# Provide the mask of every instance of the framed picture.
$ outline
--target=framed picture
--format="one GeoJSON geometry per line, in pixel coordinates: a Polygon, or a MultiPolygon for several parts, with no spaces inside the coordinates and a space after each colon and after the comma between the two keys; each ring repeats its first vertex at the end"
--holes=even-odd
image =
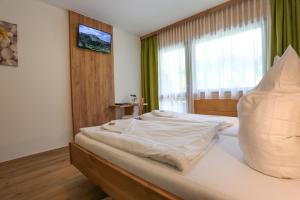
{"type": "Polygon", "coordinates": [[[14,66],[18,66],[18,62],[17,45],[17,26],[18,25],[3,21],[0,21],[0,65],[14,66]]]}

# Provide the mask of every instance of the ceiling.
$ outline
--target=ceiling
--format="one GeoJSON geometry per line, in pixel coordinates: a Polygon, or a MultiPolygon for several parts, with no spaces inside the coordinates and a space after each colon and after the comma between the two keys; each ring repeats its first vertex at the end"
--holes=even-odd
{"type": "Polygon", "coordinates": [[[154,31],[160,28],[190,16],[199,12],[215,6],[226,1],[227,0],[41,0],[53,5],[59,7],[69,10],[71,10],[90,17],[113,25],[136,35],[141,36],[154,31]]]}

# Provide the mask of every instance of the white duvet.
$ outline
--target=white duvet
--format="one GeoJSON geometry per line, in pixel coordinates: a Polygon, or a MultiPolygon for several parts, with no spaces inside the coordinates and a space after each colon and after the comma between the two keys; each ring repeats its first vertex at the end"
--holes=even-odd
{"type": "Polygon", "coordinates": [[[166,163],[173,166],[181,171],[188,170],[195,160],[203,155],[210,144],[213,142],[217,135],[217,131],[222,124],[218,121],[205,121],[197,123],[187,122],[158,121],[144,120],[129,119],[127,120],[115,120],[101,126],[96,127],[82,128],[81,131],[84,135],[101,142],[114,147],[142,157],[147,157],[160,162],[166,163]]]}

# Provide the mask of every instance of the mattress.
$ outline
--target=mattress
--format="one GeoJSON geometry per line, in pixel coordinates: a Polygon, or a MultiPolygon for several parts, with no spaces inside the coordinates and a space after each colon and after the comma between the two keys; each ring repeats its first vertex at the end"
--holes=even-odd
{"type": "Polygon", "coordinates": [[[226,130],[225,134],[221,134],[215,144],[210,147],[208,151],[190,170],[183,173],[169,166],[149,159],[136,156],[112,147],[92,139],[80,133],[75,136],[75,143],[130,172],[158,186],[187,200],[206,199],[222,199],[231,200],[235,199],[248,200],[267,200],[265,199],[280,200],[285,199],[290,200],[299,199],[300,195],[300,181],[294,180],[280,179],[268,176],[254,170],[248,167],[243,160],[243,156],[240,150],[237,138],[235,133],[230,133],[230,131],[237,131],[237,125],[226,130]]]}

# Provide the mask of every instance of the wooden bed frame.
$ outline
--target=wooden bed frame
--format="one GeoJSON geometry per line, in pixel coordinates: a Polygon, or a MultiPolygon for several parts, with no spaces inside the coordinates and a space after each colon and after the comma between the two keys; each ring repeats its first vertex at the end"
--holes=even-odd
{"type": "MultiPolygon", "coordinates": [[[[77,168],[86,176],[102,189],[106,193],[115,200],[154,200],[176,200],[183,199],[137,176],[97,155],[74,143],[70,143],[70,154],[71,164],[77,168]]],[[[196,100],[195,103],[197,114],[207,114],[236,116],[236,108],[237,100],[196,100]],[[210,105],[206,109],[204,105],[210,105]]]]}
{"type": "Polygon", "coordinates": [[[78,169],[86,176],[97,185],[114,200],[147,200],[145,199],[154,200],[178,200],[182,199],[175,195],[170,193],[163,189],[121,168],[93,153],[74,143],[70,143],[70,154],[71,164],[75,166],[78,169]]]}

